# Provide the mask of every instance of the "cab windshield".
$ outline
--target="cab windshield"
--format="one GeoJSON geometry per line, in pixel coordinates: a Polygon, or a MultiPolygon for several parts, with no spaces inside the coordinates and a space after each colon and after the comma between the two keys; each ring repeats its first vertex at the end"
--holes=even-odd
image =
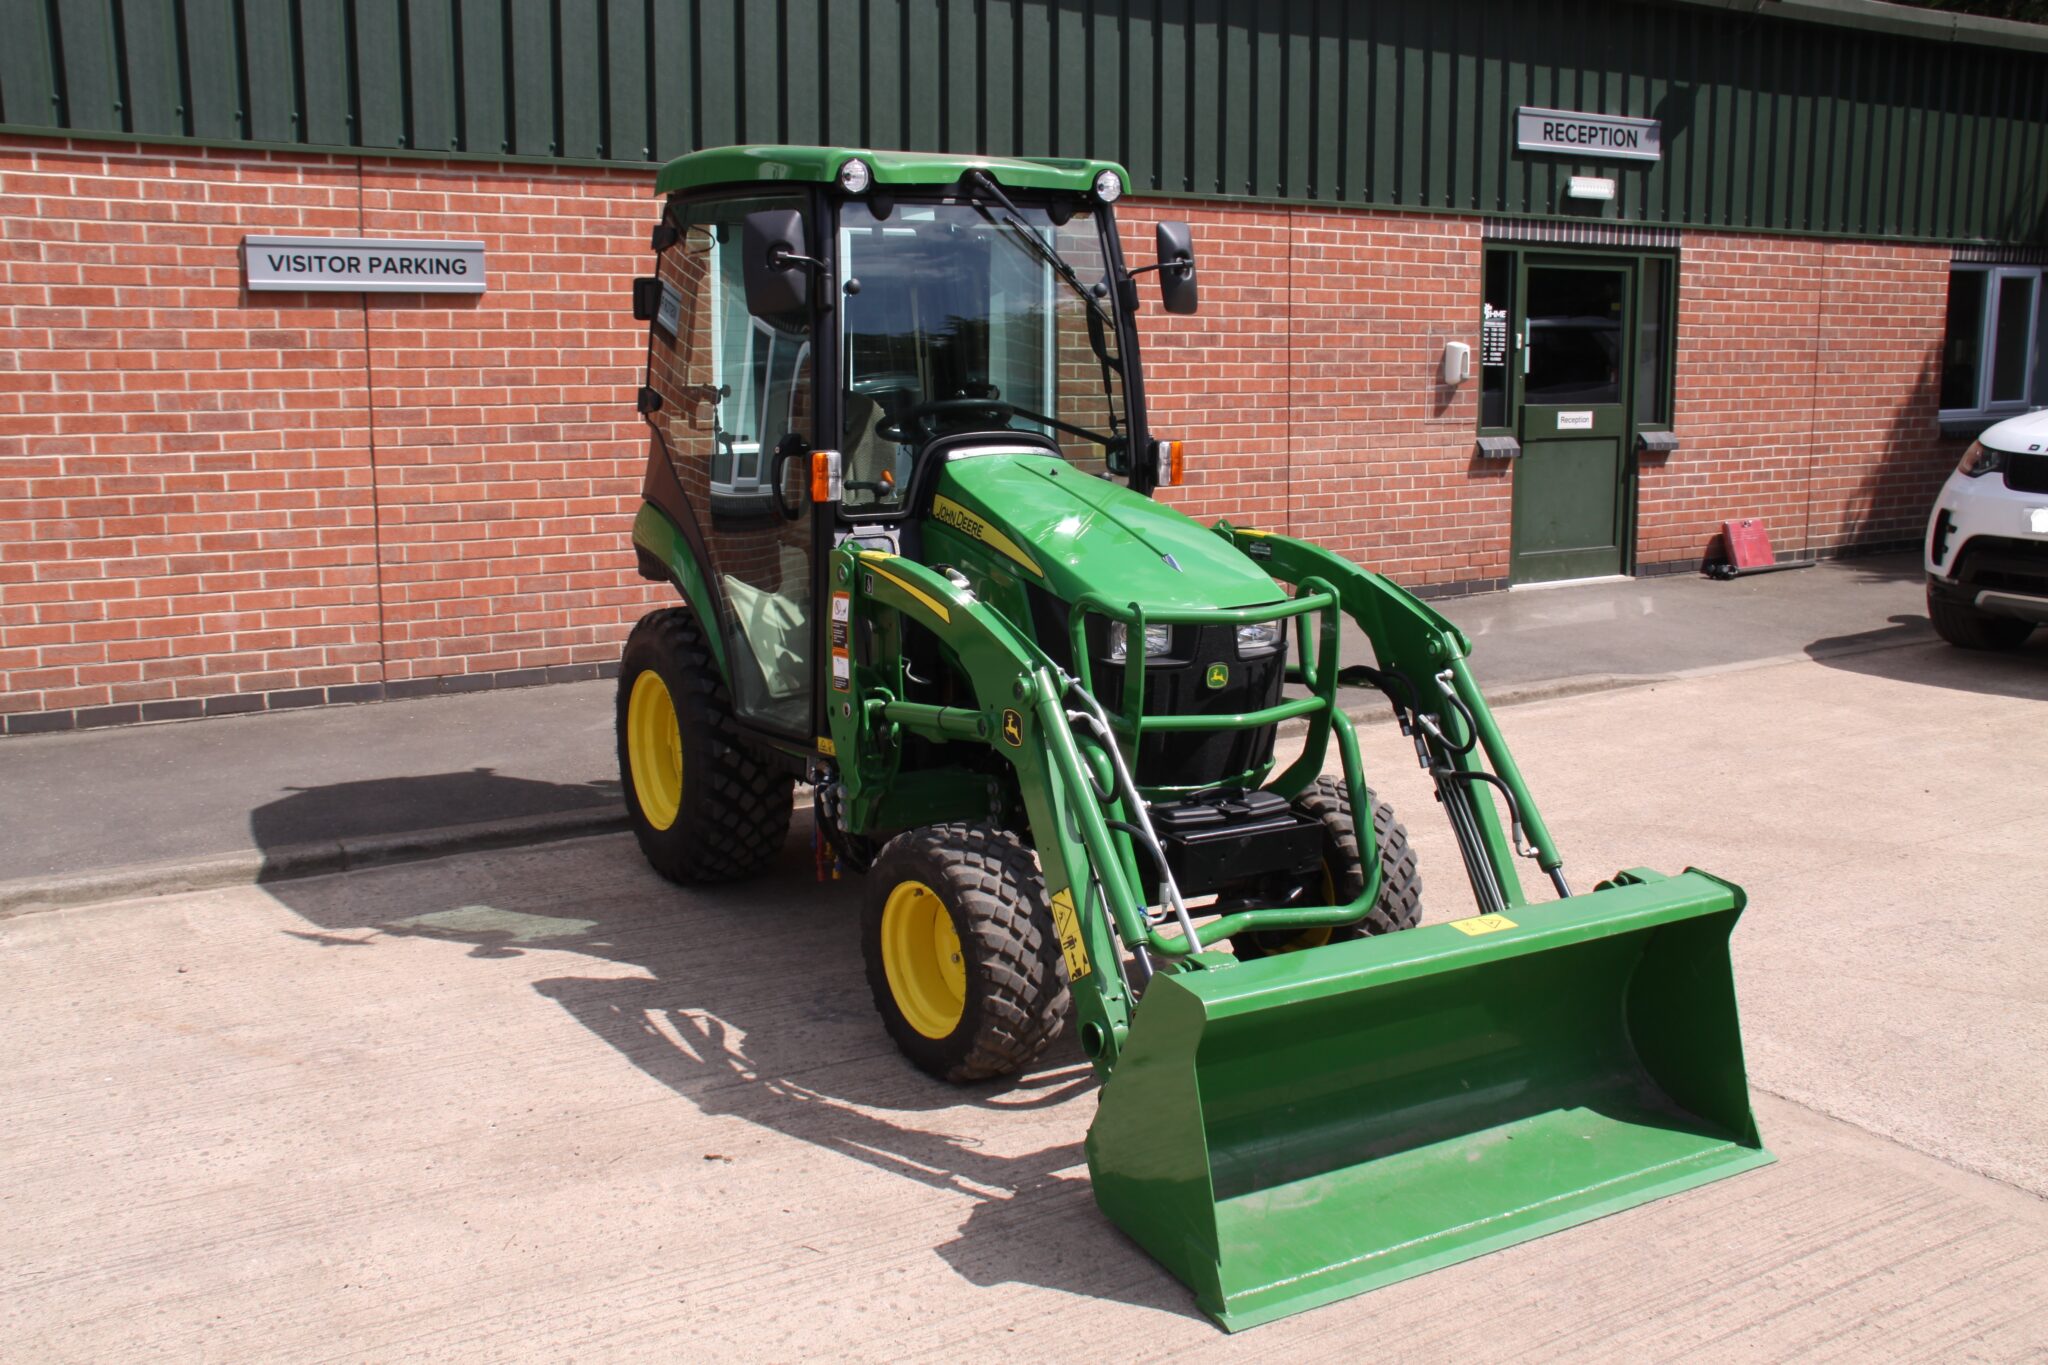
{"type": "Polygon", "coordinates": [[[850,201],[841,208],[839,256],[847,291],[839,309],[845,372],[843,450],[846,506],[857,511],[892,511],[907,494],[911,463],[920,447],[937,436],[966,431],[1029,431],[1051,438],[1070,462],[1102,477],[1124,479],[1129,470],[1127,417],[1108,268],[1096,212],[1079,207],[1061,223],[1043,206],[1021,205],[1016,216],[1000,205],[899,203],[880,217],[863,201],[850,201]]]}

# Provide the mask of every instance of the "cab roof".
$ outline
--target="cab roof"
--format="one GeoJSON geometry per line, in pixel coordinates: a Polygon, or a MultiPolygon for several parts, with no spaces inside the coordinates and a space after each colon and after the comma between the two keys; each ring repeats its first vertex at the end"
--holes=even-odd
{"type": "Polygon", "coordinates": [[[701,150],[668,162],[657,175],[656,193],[665,194],[713,186],[766,182],[833,182],[843,162],[856,157],[866,161],[877,185],[943,187],[955,183],[970,169],[983,169],[1004,187],[1088,193],[1101,170],[1114,170],[1128,192],[1129,175],[1115,162],[1075,158],[1018,158],[812,146],[748,145],[701,150]]]}

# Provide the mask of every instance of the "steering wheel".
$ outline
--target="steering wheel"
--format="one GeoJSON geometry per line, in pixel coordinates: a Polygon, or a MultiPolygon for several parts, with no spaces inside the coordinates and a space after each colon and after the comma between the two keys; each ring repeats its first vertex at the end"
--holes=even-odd
{"type": "Polygon", "coordinates": [[[883,439],[899,444],[906,444],[928,438],[930,434],[916,435],[909,430],[910,424],[928,418],[982,416],[992,424],[1006,427],[1015,412],[1014,406],[994,398],[978,397],[933,400],[918,403],[878,423],[873,430],[883,439]]]}

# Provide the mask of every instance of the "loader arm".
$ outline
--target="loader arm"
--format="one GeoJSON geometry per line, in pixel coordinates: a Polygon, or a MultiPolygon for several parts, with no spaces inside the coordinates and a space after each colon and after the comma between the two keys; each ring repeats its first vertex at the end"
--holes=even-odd
{"type": "MultiPolygon", "coordinates": [[[[1052,904],[1085,1049],[1105,1086],[1086,1146],[1097,1202],[1114,1221],[1193,1289],[1204,1312],[1235,1330],[1767,1163],[1749,1110],[1726,939],[1744,906],[1740,888],[1692,869],[1675,878],[1637,869],[1572,896],[1547,829],[1465,663],[1467,641],[1451,624],[1393,583],[1300,540],[1217,526],[1296,595],[1279,607],[1152,614],[1151,620],[1226,622],[1285,614],[1302,619],[1294,678],[1309,694],[1260,712],[1218,717],[1147,717],[1134,705],[1111,717],[1029,637],[945,574],[898,556],[844,547],[833,556],[835,686],[829,710],[849,806],[880,801],[897,784],[902,733],[987,745],[1011,763],[1052,904]],[[1445,803],[1482,913],[1475,918],[1248,962],[1205,948],[1241,931],[1345,922],[1370,906],[1377,876],[1360,904],[1241,910],[1200,925],[1141,901],[1137,871],[1146,819],[1125,760],[1150,728],[1265,725],[1295,714],[1307,719],[1306,751],[1274,786],[1312,779],[1334,735],[1355,809],[1366,809],[1357,740],[1335,694],[1341,677],[1386,691],[1445,803]],[[972,687],[973,706],[935,706],[899,697],[903,623],[934,632],[972,687]],[[1514,871],[1518,854],[1539,862],[1565,899],[1531,906],[1514,871]],[[1337,611],[1366,631],[1376,663],[1341,669],[1337,611]]],[[[1124,621],[1142,669],[1143,606],[1089,593],[1074,608],[1124,621]]]]}
{"type": "Polygon", "coordinates": [[[1220,524],[1216,528],[1297,594],[1273,606],[1152,612],[1095,592],[1075,602],[1070,624],[1079,676],[1069,675],[1005,616],[947,575],[907,558],[849,544],[833,553],[833,690],[828,709],[850,828],[901,827],[986,798],[993,818],[1003,796],[986,778],[958,770],[905,771],[901,734],[984,745],[1011,765],[1053,909],[1078,1007],[1083,1047],[1102,1075],[1112,1070],[1128,1032],[1135,999],[1155,970],[1174,972],[1221,965],[1205,949],[1246,931],[1310,930],[1355,923],[1374,905],[1383,879],[1370,821],[1358,822],[1364,886],[1342,904],[1239,909],[1197,927],[1166,875],[1159,908],[1145,905],[1140,861],[1164,863],[1145,812],[1148,796],[1130,778],[1130,761],[1147,732],[1258,728],[1301,716],[1308,726],[1303,753],[1272,784],[1283,796],[1298,793],[1321,773],[1334,736],[1353,810],[1371,809],[1354,725],[1338,703],[1340,610],[1368,633],[1379,666],[1362,670],[1392,698],[1444,800],[1481,910],[1498,911],[1527,903],[1513,860],[1517,850],[1540,861],[1568,895],[1547,830],[1465,664],[1466,640],[1450,623],[1392,582],[1304,541],[1220,524]],[[1148,716],[1142,710],[1145,624],[1241,624],[1285,618],[1299,619],[1297,678],[1308,694],[1241,714],[1148,716]],[[974,706],[939,706],[903,697],[903,623],[906,619],[938,638],[972,691],[974,706]],[[1082,627],[1090,613],[1126,623],[1133,644],[1126,662],[1125,707],[1113,715],[1096,704],[1082,627]],[[1497,789],[1510,817],[1505,825],[1483,785],[1497,789]]]}
{"type": "Polygon", "coordinates": [[[1112,1066],[1129,1029],[1132,1003],[1111,925],[1091,887],[1108,886],[1112,905],[1131,906],[1128,864],[1117,855],[1099,811],[1075,797],[1079,753],[1059,702],[1063,690],[1056,667],[1000,613],[919,562],[847,544],[834,552],[831,568],[833,637],[829,720],[850,824],[867,825],[884,802],[899,801],[902,731],[939,741],[966,740],[982,743],[1013,765],[1060,938],[1084,1045],[1100,1073],[1112,1066]],[[904,618],[935,634],[957,663],[975,696],[974,707],[930,705],[901,698],[901,627],[904,618]]]}
{"type": "MultiPolygon", "coordinates": [[[[1363,887],[1344,904],[1239,910],[1197,928],[1164,874],[1168,904],[1153,912],[1144,903],[1138,860],[1161,857],[1126,759],[1146,725],[1163,723],[1132,711],[1121,726],[1094,702],[1083,680],[1067,674],[1005,617],[939,572],[903,557],[847,545],[833,554],[833,690],[828,706],[848,822],[853,828],[902,823],[904,794],[940,775],[902,773],[901,733],[985,745],[1013,766],[1076,998],[1083,1048],[1104,1076],[1113,1068],[1129,1029],[1135,992],[1120,947],[1131,951],[1141,989],[1153,971],[1193,970],[1229,957],[1202,951],[1244,930],[1302,930],[1356,923],[1380,894],[1381,873],[1369,822],[1361,822],[1363,887]],[[974,706],[938,706],[901,697],[901,624],[906,619],[936,636],[974,692],[974,706]],[[885,802],[897,818],[880,820],[885,802]]],[[[1353,725],[1335,705],[1334,616],[1315,696],[1240,715],[1165,718],[1169,728],[1245,728],[1312,713],[1323,737],[1335,731],[1354,809],[1370,809],[1353,725]]],[[[1337,596],[1328,588],[1273,608],[1173,613],[1164,619],[1222,619],[1335,611],[1337,596]]],[[[1296,764],[1304,787],[1322,767],[1321,750],[1296,764]]],[[[1088,608],[1121,617],[1105,599],[1088,608]]]]}

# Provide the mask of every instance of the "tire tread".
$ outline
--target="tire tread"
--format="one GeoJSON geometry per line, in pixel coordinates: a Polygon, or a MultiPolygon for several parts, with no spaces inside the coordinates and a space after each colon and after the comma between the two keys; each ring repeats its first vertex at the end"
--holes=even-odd
{"type": "Polygon", "coordinates": [[[1927,600],[1929,617],[1938,635],[1950,644],[1969,649],[1999,651],[2014,649],[2024,642],[2034,629],[2031,623],[2013,618],[1995,616],[1965,605],[1937,598],[1930,589],[1927,600]]]}
{"type": "Polygon", "coordinates": [[[624,800],[643,854],[657,873],[679,885],[704,885],[742,880],[762,873],[778,858],[787,839],[793,805],[792,778],[763,761],[742,736],[714,656],[694,612],[681,606],[647,613],[635,626],[623,651],[617,698],[619,760],[624,800]],[[670,828],[656,831],[640,814],[632,787],[625,719],[636,668],[635,656],[647,650],[669,686],[686,747],[683,804],[670,828]]]}
{"type": "Polygon", "coordinates": [[[969,1083],[1017,1073],[1027,1067],[1064,1033],[1072,997],[1035,855],[1011,832],[963,822],[912,829],[893,838],[876,861],[863,936],[870,982],[878,1008],[892,1036],[916,1065],[952,1083],[969,1083]],[[960,1030],[947,1040],[932,1040],[912,1029],[896,1010],[879,950],[881,911],[893,887],[914,876],[960,907],[972,938],[967,1006],[960,1030]]]}

